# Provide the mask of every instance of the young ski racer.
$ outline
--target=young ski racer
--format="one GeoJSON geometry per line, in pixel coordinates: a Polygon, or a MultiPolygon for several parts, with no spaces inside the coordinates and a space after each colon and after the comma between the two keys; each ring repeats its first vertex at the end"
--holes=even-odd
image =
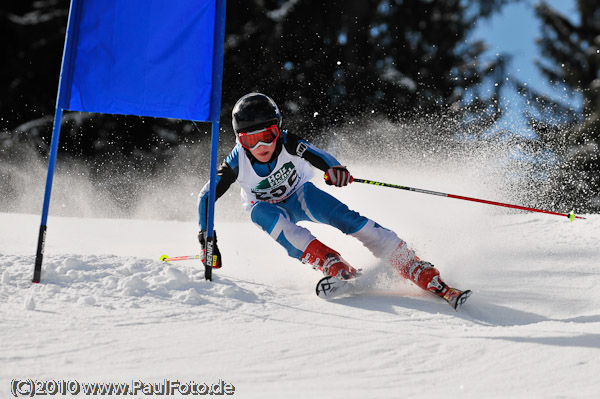
{"type": "MultiPolygon", "coordinates": [[[[309,221],[328,224],[357,239],[377,257],[389,263],[401,276],[410,280],[421,288],[443,298],[455,309],[463,303],[471,292],[458,290],[450,287],[441,279],[439,271],[428,262],[419,259],[403,240],[392,231],[350,209],[336,198],[314,186],[310,181],[313,176],[312,166],[323,171],[326,184],[338,187],[344,187],[353,181],[350,171],[331,155],[281,127],[282,119],[277,105],[269,96],[259,93],[251,93],[239,98],[232,111],[232,124],[238,143],[217,170],[216,198],[221,197],[236,179],[240,185],[242,204],[251,214],[252,221],[281,245],[289,255],[336,279],[335,281],[352,279],[358,276],[358,271],[345,261],[338,252],[322,243],[307,229],[298,225],[298,221],[309,221]]],[[[208,182],[200,192],[198,203],[200,232],[198,238],[205,252],[208,197],[208,182]]],[[[215,235],[213,251],[217,258],[216,268],[222,266],[215,235]]]]}

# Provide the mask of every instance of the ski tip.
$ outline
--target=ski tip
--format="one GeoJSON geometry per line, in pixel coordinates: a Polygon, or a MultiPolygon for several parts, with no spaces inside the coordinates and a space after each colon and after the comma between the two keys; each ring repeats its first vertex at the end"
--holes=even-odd
{"type": "Polygon", "coordinates": [[[318,281],[318,282],[316,286],[316,295],[321,298],[327,298],[331,290],[333,282],[329,281],[334,278],[331,276],[327,276],[322,278],[318,281]]]}
{"type": "Polygon", "coordinates": [[[164,255],[160,256],[160,261],[167,261],[168,258],[169,260],[169,256],[167,255],[164,255]]]}
{"type": "Polygon", "coordinates": [[[320,279],[316,287],[316,293],[319,298],[326,299],[330,299],[335,298],[346,293],[350,288],[349,280],[350,281],[354,279],[347,280],[343,280],[333,276],[327,276],[320,279]]]}
{"type": "Polygon", "coordinates": [[[457,297],[454,309],[458,311],[458,310],[467,300],[472,294],[472,291],[470,290],[465,290],[457,297]]]}

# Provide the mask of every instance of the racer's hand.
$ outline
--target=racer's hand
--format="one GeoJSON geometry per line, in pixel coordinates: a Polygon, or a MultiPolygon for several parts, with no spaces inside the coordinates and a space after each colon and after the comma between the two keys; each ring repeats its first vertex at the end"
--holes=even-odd
{"type": "Polygon", "coordinates": [[[352,176],[345,166],[337,165],[339,166],[334,166],[328,169],[325,173],[324,177],[326,184],[330,185],[334,185],[338,187],[343,187],[347,185],[353,181],[352,176]]]}
{"type": "MultiPolygon", "coordinates": [[[[212,268],[221,268],[222,266],[221,255],[219,249],[217,245],[217,240],[216,231],[213,231],[213,251],[212,268]]],[[[205,257],[206,253],[206,231],[200,231],[198,235],[198,239],[202,248],[202,252],[205,257]]],[[[203,264],[205,259],[204,257],[203,264]]]]}

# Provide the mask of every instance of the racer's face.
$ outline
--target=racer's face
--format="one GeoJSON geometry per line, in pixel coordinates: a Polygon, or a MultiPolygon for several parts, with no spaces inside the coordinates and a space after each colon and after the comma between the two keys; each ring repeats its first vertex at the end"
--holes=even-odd
{"type": "Polygon", "coordinates": [[[254,157],[260,162],[268,162],[271,158],[276,147],[275,144],[279,136],[279,129],[277,125],[274,125],[251,132],[239,132],[238,137],[238,141],[245,149],[249,150],[254,157]]]}
{"type": "Polygon", "coordinates": [[[271,158],[276,148],[275,141],[274,141],[269,144],[263,144],[253,149],[249,150],[254,157],[260,162],[268,162],[271,158]]]}

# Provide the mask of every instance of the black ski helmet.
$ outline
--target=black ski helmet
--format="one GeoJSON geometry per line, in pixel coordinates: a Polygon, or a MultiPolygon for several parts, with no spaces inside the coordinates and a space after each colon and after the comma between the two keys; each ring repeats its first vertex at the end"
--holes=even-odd
{"type": "Polygon", "coordinates": [[[260,93],[249,93],[240,98],[236,103],[232,111],[232,123],[236,138],[240,132],[248,132],[275,125],[281,128],[281,117],[279,109],[276,103],[267,95],[260,93]]]}

